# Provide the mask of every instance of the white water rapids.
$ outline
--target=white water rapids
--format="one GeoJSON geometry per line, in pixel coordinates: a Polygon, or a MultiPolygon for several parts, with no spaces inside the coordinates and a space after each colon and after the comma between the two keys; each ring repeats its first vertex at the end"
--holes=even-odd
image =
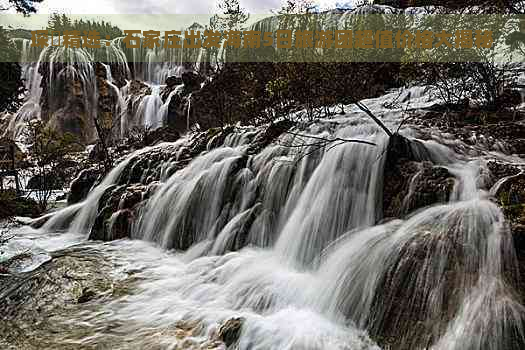
{"type": "MultiPolygon", "coordinates": [[[[95,219],[100,198],[108,187],[117,183],[129,162],[157,148],[172,147],[174,157],[162,167],[167,168],[179,161],[180,150],[192,143],[189,136],[173,144],[165,144],[136,152],[121,163],[92,191],[84,202],[59,211],[40,231],[19,230],[21,235],[43,249],[53,250],[73,244],[96,249],[115,266],[113,273],[117,280],[133,279],[132,292],[100,303],[95,309],[71,316],[74,324],[95,329],[91,335],[79,338],[69,334],[60,334],[60,340],[67,344],[94,346],[108,339],[113,341],[111,349],[171,349],[194,348],[167,330],[178,321],[202,325],[190,338],[191,345],[208,338],[222,322],[233,317],[244,317],[237,349],[283,350],[290,349],[381,349],[367,334],[395,334],[394,344],[400,348],[405,345],[444,350],[517,349],[518,339],[523,339],[523,308],[505,271],[516,264],[512,239],[501,211],[490,199],[489,193],[479,188],[486,166],[480,154],[473,157],[457,153],[447,146],[433,140],[423,142],[433,160],[448,168],[457,179],[450,202],[425,208],[405,219],[381,223],[384,156],[388,138],[356,109],[345,116],[315,123],[306,132],[319,136],[359,139],[374,142],[376,146],[348,143],[300,155],[294,147],[284,147],[283,143],[301,144],[304,138],[285,135],[256,155],[247,155],[250,131],[229,135],[222,146],[208,150],[171,175],[167,172],[135,222],[131,239],[108,242],[83,242],[95,219]]],[[[392,129],[399,121],[399,113],[385,113],[384,120],[392,129]]],[[[378,113],[381,101],[369,100],[368,104],[378,113]]],[[[414,135],[414,130],[404,129],[404,135],[414,135]]]]}

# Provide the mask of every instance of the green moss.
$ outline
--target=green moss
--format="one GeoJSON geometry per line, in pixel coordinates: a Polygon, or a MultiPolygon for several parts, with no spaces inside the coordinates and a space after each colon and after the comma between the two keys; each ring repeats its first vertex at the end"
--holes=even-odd
{"type": "Polygon", "coordinates": [[[216,135],[220,132],[221,132],[222,128],[220,127],[217,127],[213,128],[209,128],[207,131],[207,138],[208,140],[212,138],[212,137],[216,135]]]}
{"type": "Polygon", "coordinates": [[[525,204],[513,204],[511,205],[503,205],[502,208],[506,217],[510,220],[516,222],[524,222],[525,224],[525,204]]]}

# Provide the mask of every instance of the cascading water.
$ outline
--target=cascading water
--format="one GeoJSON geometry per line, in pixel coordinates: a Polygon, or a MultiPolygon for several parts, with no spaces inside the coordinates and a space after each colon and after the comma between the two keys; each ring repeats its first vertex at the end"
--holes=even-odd
{"type": "Polygon", "coordinates": [[[82,202],[72,206],[64,208],[52,216],[43,227],[44,230],[62,230],[67,229],[72,232],[88,234],[93,225],[99,206],[99,202],[102,196],[109,187],[115,185],[124,170],[133,157],[149,149],[145,148],[133,153],[112,170],[104,179],[104,180],[91,191],[86,199],[82,202]]]}
{"type": "MultiPolygon", "coordinates": [[[[517,264],[512,238],[503,213],[491,197],[508,177],[497,182],[491,189],[481,189],[483,174],[489,172],[482,160],[484,145],[449,144],[439,132],[427,140],[417,140],[418,150],[452,175],[455,182],[447,202],[421,208],[407,217],[382,222],[385,160],[389,141],[386,135],[357,108],[346,107],[347,115],[298,126],[260,149],[256,148],[265,131],[250,127],[225,136],[215,130],[189,134],[175,142],[134,151],[123,160],[92,190],[84,201],[53,213],[33,238],[46,248],[74,244],[102,254],[101,262],[115,264],[113,289],[98,300],[87,300],[88,308],[77,313],[68,311],[65,330],[52,333],[62,345],[115,348],[210,348],[221,324],[233,317],[242,318],[242,328],[235,343],[240,350],[380,349],[372,339],[390,349],[482,350],[519,349],[525,347],[525,309],[517,292],[517,264]],[[97,228],[97,220],[112,194],[132,187],[142,201],[132,209],[122,208],[127,198],[123,196],[105,224],[111,238],[115,238],[123,210],[130,218],[129,239],[110,242],[84,242],[97,228]],[[332,142],[320,148],[310,139],[353,139],[370,143],[332,142]],[[89,328],[89,334],[71,332],[71,325],[89,328]]],[[[57,95],[64,81],[80,82],[84,112],[91,117],[96,111],[97,75],[91,61],[105,62],[105,78],[113,94],[119,97],[113,114],[120,117],[120,137],[126,136],[135,125],[155,130],[166,122],[170,102],[182,89],[176,88],[161,99],[161,82],[188,69],[205,67],[204,50],[167,50],[162,47],[126,49],[120,37],[98,51],[49,47],[40,52],[30,49],[28,40],[19,40],[28,95],[25,103],[12,120],[8,131],[18,138],[26,122],[41,117],[43,84],[51,102],[61,103],[57,95]],[[132,79],[148,81],[139,88],[149,92],[131,94],[132,79]],[[126,81],[118,83],[113,72],[122,71],[126,81]]],[[[384,107],[391,94],[364,102],[392,130],[397,130],[403,109],[393,111],[384,107]]],[[[397,100],[414,108],[433,105],[425,88],[417,87],[398,95],[397,100]]],[[[271,32],[280,27],[277,17],[270,17],[253,25],[252,30],[271,32]]],[[[399,206],[407,208],[424,168],[420,166],[399,206]]],[[[356,19],[348,13],[331,17],[319,26],[341,26],[356,19]]],[[[210,62],[217,65],[225,60],[226,50],[220,48],[210,62]]],[[[191,130],[191,92],[187,97],[186,128],[191,130]]],[[[417,137],[419,131],[407,127],[401,131],[406,137],[417,137]]],[[[382,7],[372,6],[359,10],[372,13],[382,7]]]]}
{"type": "MultiPolygon", "coordinates": [[[[23,105],[11,119],[4,136],[8,135],[16,139],[21,136],[25,124],[31,120],[40,118],[40,100],[42,92],[41,83],[42,77],[39,72],[40,60],[35,64],[24,64],[22,68],[22,77],[25,83],[25,88],[29,92],[23,105]]],[[[22,62],[28,62],[33,52],[30,46],[30,41],[26,39],[19,39],[21,47],[22,62]]]]}
{"type": "Polygon", "coordinates": [[[24,104],[11,119],[6,134],[16,139],[22,138],[24,129],[29,121],[43,119],[57,124],[52,115],[58,110],[66,107],[71,96],[61,96],[65,93],[82,98],[82,112],[77,111],[79,102],[71,102],[72,107],[58,114],[78,114],[85,117],[83,123],[89,125],[82,130],[87,133],[87,141],[93,141],[94,125],[90,125],[97,112],[97,99],[96,74],[93,62],[101,62],[105,69],[105,78],[117,101],[113,114],[119,127],[116,137],[125,137],[133,127],[152,129],[165,125],[170,97],[164,104],[160,97],[161,84],[170,76],[180,76],[184,71],[198,69],[200,62],[193,64],[188,62],[196,62],[202,58],[201,50],[189,50],[175,49],[163,49],[163,39],[159,48],[147,49],[139,48],[127,49],[121,38],[112,39],[108,46],[103,39],[101,48],[96,49],[82,48],[67,48],[57,44],[62,38],[56,36],[54,46],[48,46],[43,49],[30,47],[30,39],[15,39],[21,53],[22,77],[25,82],[27,91],[24,104]],[[140,113],[135,110],[132,116],[127,115],[127,104],[135,101],[129,99],[129,79],[142,79],[150,84],[152,93],[142,97],[137,105],[140,113]],[[118,85],[114,79],[112,69],[121,79],[118,85]],[[129,68],[128,60],[132,60],[133,70],[129,68]],[[124,85],[123,79],[127,80],[128,84],[119,89],[118,86],[124,85]],[[68,83],[71,87],[64,87],[68,83]],[[74,113],[69,109],[75,109],[74,113]]]}
{"type": "MultiPolygon", "coordinates": [[[[29,47],[30,41],[25,39],[16,40],[21,49],[21,58],[22,70],[27,92],[24,104],[11,120],[7,132],[9,136],[16,139],[22,136],[25,125],[30,121],[36,119],[42,119],[57,124],[55,113],[62,114],[78,114],[86,117],[83,122],[89,126],[96,114],[97,93],[94,61],[107,62],[105,65],[108,83],[116,90],[116,95],[120,97],[119,93],[113,83],[109,64],[129,75],[126,58],[123,52],[113,44],[108,46],[104,45],[100,49],[74,48],[67,48],[58,44],[62,38],[55,36],[53,44],[41,50],[29,47]],[[71,101],[77,97],[81,99],[81,103],[71,101]],[[50,115],[41,115],[44,108],[50,115]],[[82,111],[77,111],[79,104],[82,111]]],[[[93,128],[85,127],[84,131],[87,135],[87,139],[93,138],[93,128]]],[[[122,112],[122,106],[120,105],[118,114],[122,112]]]]}
{"type": "MultiPolygon", "coordinates": [[[[516,295],[516,263],[512,239],[500,208],[490,200],[490,193],[479,188],[484,163],[467,157],[433,141],[420,141],[429,155],[456,178],[449,202],[422,209],[406,218],[381,223],[384,157],[388,139],[377,126],[351,109],[349,116],[328,122],[320,122],[284,135],[257,153],[252,153],[252,147],[259,134],[257,130],[234,132],[221,141],[211,137],[206,150],[188,163],[187,155],[199,137],[190,135],[174,144],[156,146],[155,152],[166,150],[172,158],[158,165],[160,174],[152,194],[139,209],[133,224],[131,236],[177,252],[167,254],[137,241],[116,243],[125,254],[145,256],[140,291],[109,304],[98,322],[116,322],[123,319],[143,326],[138,329],[122,324],[124,334],[137,334],[145,347],[151,340],[145,328],[157,329],[182,320],[187,324],[198,324],[197,338],[206,338],[215,332],[216,325],[233,316],[243,318],[243,326],[238,343],[240,349],[379,349],[367,336],[382,338],[395,349],[519,349],[524,342],[524,309],[516,295]],[[309,136],[367,141],[376,145],[346,142],[331,147],[317,148],[309,144],[309,136]]],[[[44,231],[62,229],[87,235],[93,226],[101,198],[109,188],[127,184],[122,174],[138,167],[137,159],[149,159],[150,148],[130,155],[114,169],[83,203],[61,210],[45,225],[44,231]]],[[[386,114],[385,123],[394,129],[400,114],[386,114]]],[[[88,340],[93,344],[107,336],[101,331],[88,340]]],[[[179,340],[167,337],[164,341],[177,345],[179,340]]],[[[145,166],[142,179],[153,170],[145,166]]],[[[111,217],[112,227],[117,217],[111,217]]]]}
{"type": "Polygon", "coordinates": [[[138,114],[142,116],[142,125],[144,125],[146,129],[155,129],[163,125],[163,121],[161,118],[164,116],[160,112],[163,102],[160,97],[160,86],[155,85],[151,87],[151,94],[144,97],[139,105],[138,110],[138,114]]]}

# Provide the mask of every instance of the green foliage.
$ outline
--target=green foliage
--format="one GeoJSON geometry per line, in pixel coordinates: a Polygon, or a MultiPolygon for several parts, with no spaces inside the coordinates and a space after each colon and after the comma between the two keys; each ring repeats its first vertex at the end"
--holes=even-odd
{"type": "Polygon", "coordinates": [[[45,127],[42,121],[37,120],[29,123],[28,128],[28,141],[30,144],[30,155],[37,166],[42,167],[40,166],[56,165],[65,159],[64,157],[78,149],[79,145],[76,140],[75,136],[69,133],[61,134],[57,131],[48,127],[45,127]]]}
{"type": "Polygon", "coordinates": [[[2,84],[0,84],[0,111],[6,110],[13,111],[19,108],[22,101],[21,95],[25,89],[21,78],[21,68],[18,63],[19,55],[17,48],[10,38],[8,37],[7,32],[3,27],[0,27],[0,46],[3,50],[0,50],[0,75],[2,78],[2,84]]]}
{"type": "Polygon", "coordinates": [[[270,97],[282,96],[284,93],[288,88],[288,81],[282,78],[277,78],[277,79],[269,81],[266,85],[266,90],[268,93],[270,97]]]}
{"type": "Polygon", "coordinates": [[[39,178],[40,184],[36,191],[38,203],[43,212],[47,209],[49,199],[52,192],[52,184],[56,182],[55,178],[66,165],[70,154],[78,151],[82,148],[73,135],[68,133],[62,134],[55,130],[45,126],[40,120],[35,120],[28,123],[26,134],[27,140],[29,144],[29,158],[32,165],[33,175],[39,178]]]}

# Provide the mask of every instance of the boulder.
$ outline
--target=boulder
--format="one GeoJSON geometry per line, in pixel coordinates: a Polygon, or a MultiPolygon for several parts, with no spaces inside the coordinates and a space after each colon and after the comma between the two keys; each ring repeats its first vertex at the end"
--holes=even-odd
{"type": "Polygon", "coordinates": [[[387,148],[384,170],[383,182],[383,218],[401,217],[415,210],[433,204],[447,202],[454,185],[454,178],[445,168],[433,165],[430,154],[421,142],[408,139],[398,134],[394,134],[390,139],[387,148]]]}
{"type": "Polygon", "coordinates": [[[455,182],[454,176],[446,169],[439,166],[435,166],[429,161],[422,162],[408,161],[404,161],[397,165],[394,170],[385,175],[383,193],[383,217],[388,218],[400,218],[418,209],[434,204],[448,202],[449,198],[454,186],[455,182]]]}
{"type": "Polygon", "coordinates": [[[167,87],[172,88],[178,85],[184,84],[183,83],[183,79],[180,77],[174,76],[170,76],[166,79],[165,83],[167,87]]]}
{"type": "MultiPolygon", "coordinates": [[[[522,277],[525,277],[525,174],[521,173],[510,177],[501,184],[496,192],[495,196],[504,213],[506,218],[509,223],[513,238],[522,277]]],[[[523,290],[524,299],[525,297],[525,290],[523,290]]]]}
{"type": "Polygon", "coordinates": [[[180,133],[176,129],[169,125],[167,126],[161,127],[151,131],[147,132],[144,136],[144,145],[149,146],[154,145],[160,142],[173,142],[177,141],[180,137],[180,133]]]}
{"type": "Polygon", "coordinates": [[[148,186],[135,185],[131,186],[122,185],[120,186],[112,186],[108,188],[99,201],[99,208],[95,222],[90,232],[89,239],[108,241],[130,237],[132,224],[141,202],[146,199],[151,192],[148,186]]]}
{"type": "Polygon", "coordinates": [[[264,132],[257,135],[254,141],[250,145],[248,149],[248,154],[253,154],[257,153],[277,139],[281,135],[296,125],[295,121],[287,120],[286,119],[270,124],[264,132]]]}
{"type": "Polygon", "coordinates": [[[197,74],[193,72],[184,72],[181,77],[181,79],[184,85],[183,89],[184,93],[183,92],[184,95],[200,89],[202,81],[202,78],[197,74]]]}
{"type": "MultiPolygon", "coordinates": [[[[172,129],[177,131],[181,133],[186,132],[188,124],[188,112],[190,96],[189,96],[182,91],[174,93],[171,98],[168,105],[167,121],[167,125],[172,129]]],[[[167,99],[167,96],[164,98],[167,99]]]]}
{"type": "Polygon", "coordinates": [[[79,202],[85,199],[93,186],[99,178],[101,174],[101,171],[95,168],[89,168],[81,171],[73,181],[72,181],[67,199],[68,205],[74,204],[79,202]]]}

